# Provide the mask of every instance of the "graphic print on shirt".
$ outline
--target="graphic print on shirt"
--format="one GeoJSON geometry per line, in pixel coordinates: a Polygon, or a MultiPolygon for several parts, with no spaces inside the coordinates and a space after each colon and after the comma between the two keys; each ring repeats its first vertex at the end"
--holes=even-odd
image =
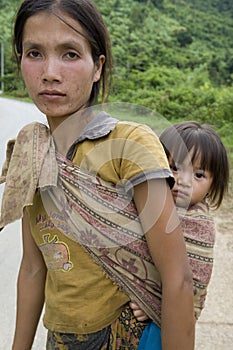
{"type": "Polygon", "coordinates": [[[47,268],[50,270],[61,270],[65,272],[67,272],[72,269],[73,265],[73,264],[70,260],[70,255],[68,246],[64,242],[60,241],[59,240],[57,235],[54,235],[50,240],[51,234],[44,234],[43,237],[44,243],[42,243],[39,247],[44,257],[46,264],[47,268]]]}

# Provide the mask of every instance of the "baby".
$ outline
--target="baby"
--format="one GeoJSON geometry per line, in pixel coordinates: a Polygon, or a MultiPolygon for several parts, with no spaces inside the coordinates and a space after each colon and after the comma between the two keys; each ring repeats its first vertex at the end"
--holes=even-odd
{"type": "MultiPolygon", "coordinates": [[[[213,219],[209,211],[209,207],[215,209],[219,208],[228,189],[229,175],[229,166],[226,150],[220,138],[210,126],[205,124],[200,124],[196,122],[187,121],[178,123],[166,129],[160,136],[160,140],[165,150],[169,163],[171,169],[174,175],[175,183],[172,189],[172,194],[178,211],[183,232],[189,261],[193,275],[194,299],[195,318],[198,319],[204,306],[213,266],[213,251],[215,239],[215,229],[213,219]]],[[[152,349],[161,350],[160,331],[159,327],[150,321],[143,333],[138,349],[141,350],[152,349]]],[[[135,310],[135,314],[139,311],[134,303],[131,303],[131,307],[135,310]]]]}

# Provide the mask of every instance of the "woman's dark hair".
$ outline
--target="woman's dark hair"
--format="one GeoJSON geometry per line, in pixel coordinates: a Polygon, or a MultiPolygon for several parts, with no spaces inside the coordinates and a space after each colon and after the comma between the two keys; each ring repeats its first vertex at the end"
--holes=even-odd
{"type": "Polygon", "coordinates": [[[28,18],[42,11],[52,13],[65,23],[70,26],[63,18],[61,14],[66,14],[78,22],[84,30],[85,36],[89,43],[91,48],[94,63],[96,63],[100,55],[105,55],[105,62],[103,66],[100,80],[98,82],[94,82],[89,102],[90,105],[97,103],[101,85],[102,87],[102,102],[104,102],[110,91],[112,78],[112,56],[110,38],[106,26],[100,13],[94,3],[90,0],[25,0],[20,7],[16,16],[14,29],[13,46],[14,51],[19,67],[22,56],[22,43],[24,27],[28,18]]]}
{"type": "Polygon", "coordinates": [[[226,150],[220,138],[210,125],[204,124],[199,124],[198,122],[188,121],[184,121],[167,128],[160,136],[160,140],[165,150],[166,156],[176,164],[181,164],[184,160],[190,151],[192,151],[192,157],[191,162],[194,163],[198,156],[200,159],[200,167],[204,170],[209,171],[212,177],[212,183],[207,197],[211,206],[217,209],[221,205],[224,195],[228,192],[229,176],[229,164],[226,150]]]}

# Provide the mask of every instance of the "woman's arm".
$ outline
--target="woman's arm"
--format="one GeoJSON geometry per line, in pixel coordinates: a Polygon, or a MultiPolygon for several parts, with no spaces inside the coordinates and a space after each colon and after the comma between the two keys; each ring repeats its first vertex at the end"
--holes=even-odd
{"type": "Polygon", "coordinates": [[[40,251],[36,245],[31,234],[28,214],[25,209],[22,222],[23,244],[23,255],[18,277],[17,292],[17,310],[15,334],[12,350],[30,350],[32,346],[35,334],[42,310],[44,302],[44,293],[46,273],[46,267],[40,251]]]}
{"type": "Polygon", "coordinates": [[[170,190],[165,180],[151,180],[134,187],[134,199],[146,236],[152,258],[161,276],[162,286],[162,318],[161,322],[162,344],[163,350],[194,350],[195,325],[193,303],[193,286],[192,275],[189,267],[183,235],[179,223],[178,218],[170,190]]]}

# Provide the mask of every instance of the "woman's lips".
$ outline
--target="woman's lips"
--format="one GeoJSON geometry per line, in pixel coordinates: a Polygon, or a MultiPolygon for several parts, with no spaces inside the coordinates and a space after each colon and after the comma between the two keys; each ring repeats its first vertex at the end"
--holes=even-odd
{"type": "Polygon", "coordinates": [[[51,100],[55,99],[59,99],[64,97],[65,95],[65,94],[59,91],[55,90],[45,90],[41,92],[40,91],[39,95],[47,99],[51,99],[51,100]]]}

